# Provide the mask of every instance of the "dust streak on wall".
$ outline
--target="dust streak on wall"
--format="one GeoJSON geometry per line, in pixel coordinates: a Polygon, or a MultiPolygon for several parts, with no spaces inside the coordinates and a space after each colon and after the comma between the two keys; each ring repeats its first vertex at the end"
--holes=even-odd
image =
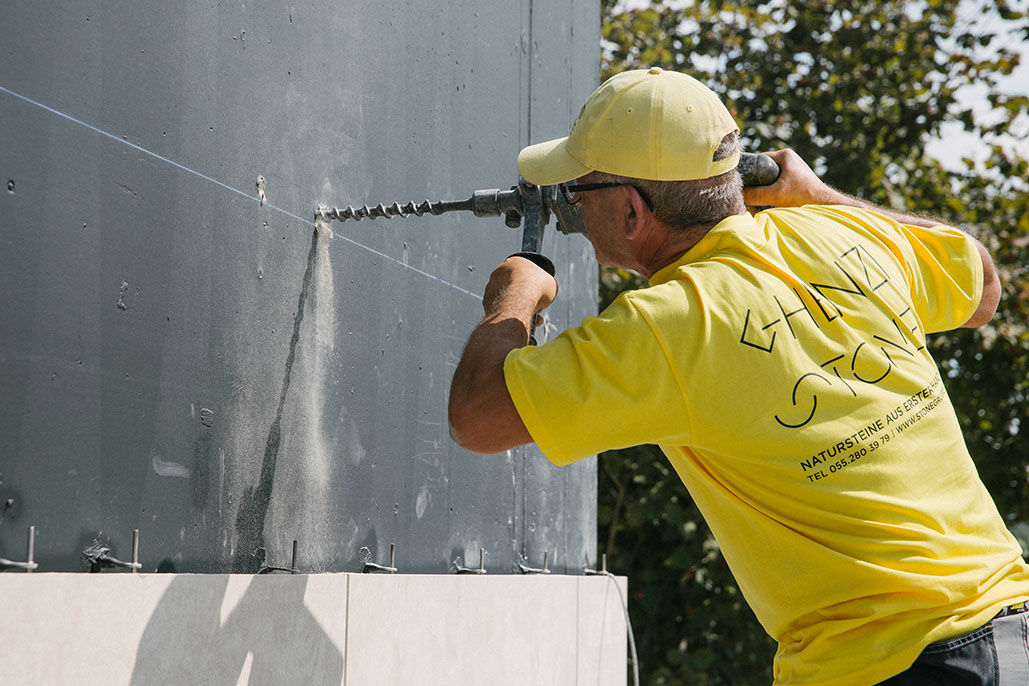
{"type": "MultiPolygon", "coordinates": [[[[82,549],[97,537],[110,542],[115,557],[128,558],[132,528],[140,529],[145,570],[243,573],[288,563],[293,539],[298,539],[303,571],[355,571],[362,546],[383,562],[392,542],[404,571],[444,573],[457,556],[475,564],[482,546],[491,572],[510,573],[521,555],[538,567],[546,550],[556,570],[574,573],[595,560],[595,461],[556,470],[532,447],[486,458],[462,452],[448,438],[445,408],[450,377],[466,336],[480,315],[479,296],[491,269],[519,246],[519,235],[500,220],[454,215],[334,225],[335,237],[316,234],[311,219],[317,205],[469,197],[473,189],[516,184],[515,154],[523,144],[563,135],[598,78],[599,8],[595,0],[424,3],[416,2],[58,2],[44,1],[5,6],[0,32],[0,234],[0,502],[15,500],[0,522],[0,557],[18,558],[28,524],[37,526],[41,570],[77,570],[82,549]]],[[[550,233],[545,248],[559,266],[561,297],[550,316],[558,330],[595,311],[595,266],[587,242],[550,233]]]]}

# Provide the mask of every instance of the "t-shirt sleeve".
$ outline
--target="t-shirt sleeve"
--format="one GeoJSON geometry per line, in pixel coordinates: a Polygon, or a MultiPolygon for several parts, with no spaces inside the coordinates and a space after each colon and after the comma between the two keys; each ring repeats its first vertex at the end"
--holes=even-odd
{"type": "Polygon", "coordinates": [[[960,230],[945,226],[927,228],[909,225],[900,225],[915,259],[909,262],[909,272],[914,306],[927,333],[951,330],[959,327],[969,320],[978,307],[983,292],[983,270],[982,259],[973,239],[960,230]]]}
{"type": "Polygon", "coordinates": [[[690,435],[689,419],[679,375],[669,362],[667,346],[645,313],[624,293],[598,317],[588,317],[581,325],[562,333],[558,338],[542,346],[517,349],[507,355],[504,366],[506,384],[519,415],[542,452],[555,464],[566,464],[598,452],[647,443],[687,443],[690,435]]]}
{"type": "Polygon", "coordinates": [[[902,263],[911,292],[912,303],[926,333],[951,330],[962,326],[977,310],[983,292],[983,269],[982,260],[973,238],[961,230],[943,224],[929,228],[899,223],[875,212],[847,207],[834,208],[850,220],[855,221],[893,245],[895,252],[902,263]]]}

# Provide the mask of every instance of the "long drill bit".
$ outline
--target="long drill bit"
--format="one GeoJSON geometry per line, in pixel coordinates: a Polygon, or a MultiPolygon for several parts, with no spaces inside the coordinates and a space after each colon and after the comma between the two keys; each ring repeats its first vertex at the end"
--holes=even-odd
{"type": "Polygon", "coordinates": [[[316,213],[316,219],[342,221],[380,218],[405,217],[412,215],[421,216],[425,214],[439,215],[446,212],[466,210],[471,211],[475,210],[473,198],[462,201],[437,201],[425,200],[419,203],[409,202],[403,204],[396,202],[389,205],[380,204],[372,206],[364,205],[359,207],[347,206],[342,208],[336,207],[319,207],[316,213]]]}

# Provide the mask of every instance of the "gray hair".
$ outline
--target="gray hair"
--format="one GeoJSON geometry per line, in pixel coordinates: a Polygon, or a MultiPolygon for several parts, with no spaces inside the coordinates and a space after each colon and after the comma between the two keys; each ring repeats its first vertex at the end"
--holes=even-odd
{"type": "MultiPolygon", "coordinates": [[[[655,217],[663,223],[673,228],[684,232],[694,227],[716,223],[726,217],[742,213],[746,209],[742,194],[742,178],[735,168],[720,175],[704,179],[681,181],[660,181],[618,176],[601,172],[594,172],[598,182],[611,182],[631,184],[642,190],[653,205],[655,217]]],[[[723,138],[713,156],[713,162],[725,159],[741,151],[741,145],[737,132],[732,132],[723,138]]]]}

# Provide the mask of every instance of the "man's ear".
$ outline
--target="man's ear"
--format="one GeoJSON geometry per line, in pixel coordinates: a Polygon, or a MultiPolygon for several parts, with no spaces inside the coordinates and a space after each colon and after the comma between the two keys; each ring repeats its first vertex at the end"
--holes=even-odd
{"type": "Polygon", "coordinates": [[[653,214],[640,194],[632,185],[623,187],[627,193],[627,201],[624,207],[624,234],[627,240],[633,240],[640,236],[647,223],[653,219],[653,214]]]}

